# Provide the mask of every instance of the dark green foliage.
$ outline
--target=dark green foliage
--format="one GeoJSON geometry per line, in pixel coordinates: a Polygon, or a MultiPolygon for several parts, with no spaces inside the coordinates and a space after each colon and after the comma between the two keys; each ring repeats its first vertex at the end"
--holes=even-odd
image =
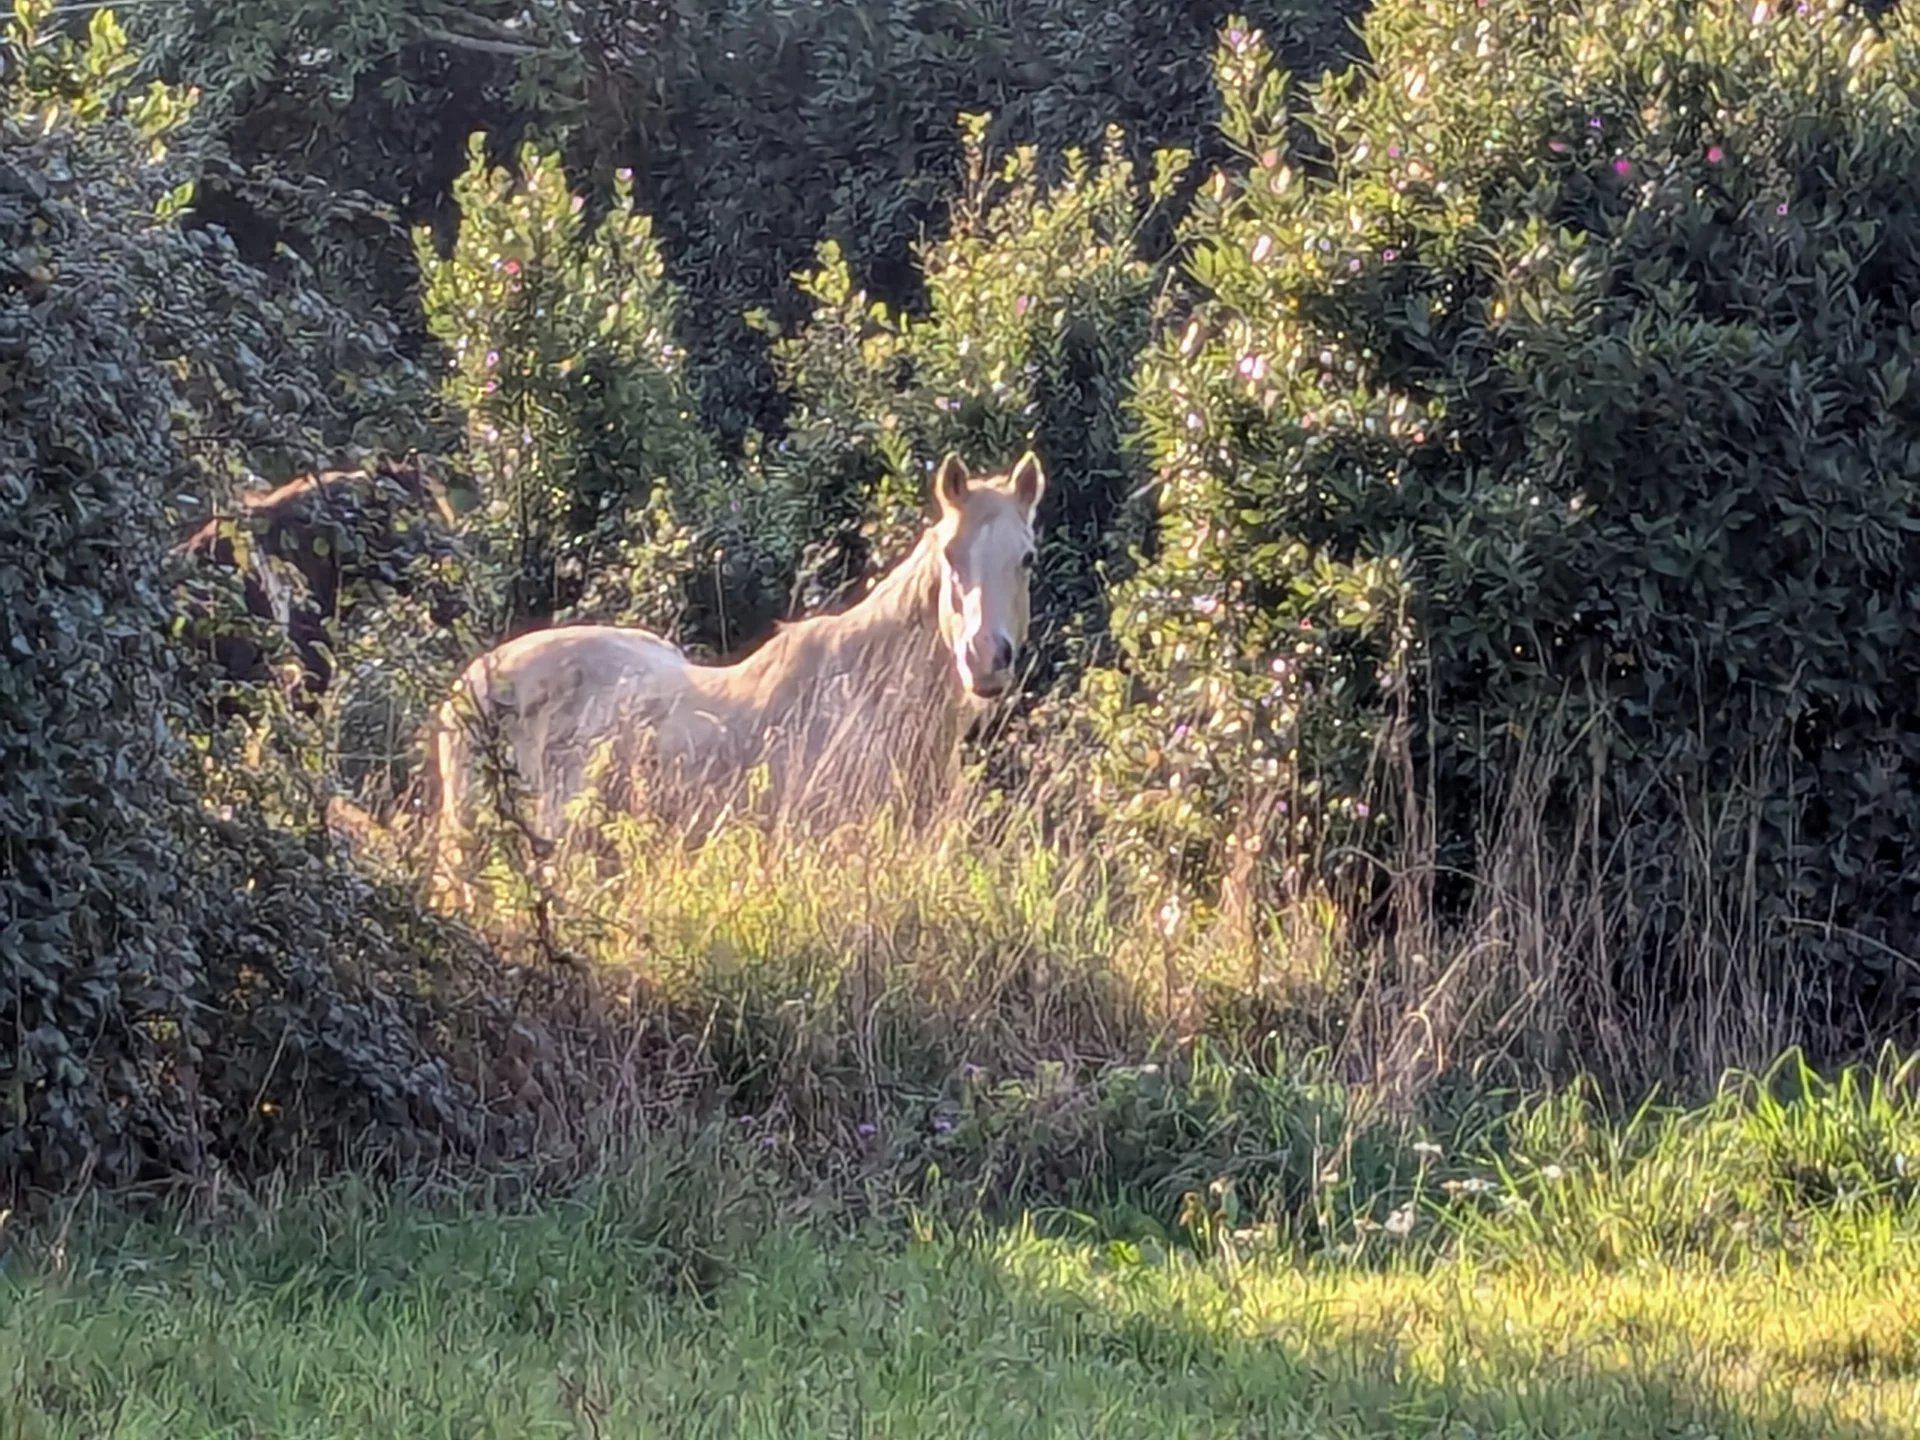
{"type": "Polygon", "coordinates": [[[818,267],[801,281],[816,311],[796,335],[776,346],[775,361],[794,404],[787,433],[769,462],[813,509],[809,533],[827,542],[807,580],[815,604],[861,574],[862,562],[894,560],[909,547],[924,517],[927,473],[939,456],[954,450],[978,471],[1005,470],[1030,446],[1040,455],[1050,480],[1038,522],[1042,547],[1035,578],[1030,691],[1043,693],[1078,654],[1075,642],[1100,633],[1105,619],[1104,573],[1109,562],[1125,560],[1146,516],[1125,509],[1144,476],[1128,445],[1124,400],[1135,362],[1150,333],[1157,272],[1139,253],[1139,234],[1151,201],[1165,204],[1181,174],[1182,155],[1164,155],[1151,186],[1140,184],[1117,131],[1110,134],[1097,164],[1077,150],[1059,158],[1054,182],[1043,179],[1044,157],[1024,146],[993,166],[985,149],[986,117],[966,117],[966,176],[945,237],[922,244],[914,256],[927,285],[923,319],[890,307],[860,286],[839,246],[826,246],[818,267]]]}
{"type": "Polygon", "coordinates": [[[448,397],[468,418],[468,451],[488,500],[475,529],[505,577],[498,630],[510,631],[573,612],[673,631],[683,620],[686,637],[722,649],[769,624],[783,610],[795,541],[782,495],[724,460],[700,421],[675,333],[680,306],[646,217],[631,207],[630,174],[620,172],[611,210],[591,218],[554,157],[527,148],[513,171],[492,167],[475,136],[470,169],[457,186],[462,218],[458,243],[441,259],[424,232],[418,237],[428,321],[450,357],[448,397]]]}
{"type": "MultiPolygon", "coordinates": [[[[690,295],[688,336],[712,415],[725,435],[768,421],[769,377],[737,319],[751,305],[768,305],[783,323],[801,314],[789,281],[824,239],[834,239],[876,300],[914,309],[924,293],[915,248],[940,219],[965,172],[956,119],[961,112],[992,113],[991,150],[1031,143],[1048,156],[1097,146],[1110,125],[1126,134],[1137,163],[1159,146],[1204,144],[1215,102],[1203,56],[1225,8],[1211,4],[1057,0],[1014,8],[968,0],[928,0],[915,4],[764,4],[754,0],[713,0],[679,13],[659,68],[662,103],[657,111],[638,110],[633,133],[603,140],[637,168],[639,201],[660,223],[671,265],[690,295]]],[[[1344,49],[1351,5],[1283,0],[1265,17],[1294,43],[1293,57],[1316,67],[1344,49]]]]}
{"type": "MultiPolygon", "coordinates": [[[[127,362],[127,337],[136,302],[112,271],[132,257],[124,240],[87,265],[99,241],[80,206],[54,196],[49,167],[76,168],[58,139],[30,146],[24,127],[8,121],[0,189],[0,513],[0,936],[0,967],[4,967],[0,1172],[80,1173],[95,1152],[106,1174],[130,1179],[160,1125],[150,1111],[165,1057],[162,1027],[178,1030],[191,986],[188,898],[173,867],[173,839],[153,801],[175,799],[159,710],[166,606],[159,580],[162,488],[184,470],[169,433],[168,388],[127,362]],[[113,1029],[107,1062],[88,1053],[91,1040],[113,1029]]],[[[97,168],[88,165],[81,187],[100,189],[97,168]]]]}
{"type": "MultiPolygon", "coordinates": [[[[287,0],[241,6],[193,0],[170,14],[162,55],[169,73],[208,85],[239,165],[209,200],[211,214],[256,244],[261,260],[284,238],[317,261],[330,290],[363,293],[399,315],[408,312],[412,258],[392,218],[433,224],[440,243],[452,239],[452,193],[470,132],[486,130],[504,152],[527,137],[564,145],[579,173],[598,178],[631,166],[638,205],[657,222],[675,282],[691,297],[680,323],[709,419],[730,442],[779,418],[764,342],[741,322],[746,309],[768,305],[784,324],[805,313],[791,279],[825,239],[836,239],[878,299],[911,306],[921,294],[912,247],[939,222],[962,167],[955,117],[964,110],[995,113],[994,150],[1032,141],[1047,155],[1096,145],[1108,124],[1121,126],[1140,160],[1159,144],[1209,145],[1215,102],[1205,53],[1226,8],[1211,1],[1054,0],[1015,8],[974,0],[771,5],[740,0],[573,0],[557,5],[461,5],[369,0],[322,8],[287,0]]],[[[1311,69],[1350,49],[1354,0],[1274,0],[1260,16],[1286,43],[1289,58],[1311,69]]]]}
{"type": "Polygon", "coordinates": [[[5,39],[10,85],[0,102],[0,759],[0,1209],[37,1190],[239,1173],[379,1150],[391,1159],[479,1146],[490,1128],[476,1090],[438,1047],[445,1025],[499,1035],[508,1023],[490,1002],[426,1003],[429,981],[482,973],[487,962],[313,848],[312,795],[278,777],[231,767],[228,736],[195,731],[194,692],[168,641],[172,617],[164,567],[170,497],[207,479],[189,454],[207,415],[270,449],[310,449],[315,438],[278,409],[283,386],[322,396],[328,385],[292,338],[320,337],[319,353],[345,361],[355,352],[327,346],[334,318],[317,298],[282,294],[204,232],[185,232],[169,217],[193,172],[183,95],[127,91],[125,48],[111,17],[98,16],[85,46],[48,36],[40,4],[19,11],[5,39]],[[229,365],[244,336],[262,335],[277,348],[256,365],[229,365]]]}
{"type": "Polygon", "coordinates": [[[1248,158],[1209,187],[1186,232],[1206,301],[1143,370],[1140,402],[1167,502],[1161,557],[1123,601],[1129,676],[1108,676],[1115,804],[1154,854],[1213,852],[1252,817],[1271,834],[1285,824],[1272,791],[1337,817],[1377,741],[1414,763],[1400,818],[1415,839],[1414,799],[1431,793],[1443,874],[1481,866],[1516,758],[1529,751],[1562,764],[1544,816],[1548,847],[1596,857],[1581,943],[1615,962],[1592,979],[1603,1013],[1686,1017],[1704,1033],[1795,1000],[1826,1044],[1911,1015],[1920,937],[1920,870],[1908,838],[1920,824],[1920,635],[1909,614],[1920,585],[1920,414],[1911,383],[1920,301],[1916,37],[1897,10],[1880,33],[1844,8],[1624,2],[1555,16],[1492,0],[1476,7],[1377,6],[1366,31],[1379,79],[1333,79],[1312,92],[1312,123],[1334,160],[1325,176],[1302,176],[1288,152],[1277,76],[1259,40],[1238,29],[1221,60],[1230,134],[1248,158]]]}

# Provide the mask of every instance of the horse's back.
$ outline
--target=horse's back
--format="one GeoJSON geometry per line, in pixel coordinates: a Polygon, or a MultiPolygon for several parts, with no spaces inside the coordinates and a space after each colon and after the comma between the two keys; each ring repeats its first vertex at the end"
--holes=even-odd
{"type": "Polygon", "coordinates": [[[672,707],[686,687],[687,657],[670,642],[652,632],[626,627],[580,625],[530,632],[472,661],[441,715],[439,761],[442,812],[457,820],[466,806],[476,749],[510,763],[533,797],[536,827],[551,832],[562,809],[581,788],[593,757],[602,747],[627,740],[635,718],[672,707]]]}

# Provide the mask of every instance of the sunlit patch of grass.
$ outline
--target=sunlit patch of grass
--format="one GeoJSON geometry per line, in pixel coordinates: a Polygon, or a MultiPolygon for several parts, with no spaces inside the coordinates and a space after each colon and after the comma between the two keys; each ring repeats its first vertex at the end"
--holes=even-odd
{"type": "Polygon", "coordinates": [[[1522,1265],[1424,1253],[1375,1271],[1280,1251],[1239,1260],[1047,1237],[1031,1227],[865,1225],[855,1230],[777,1219],[778,1193],[754,1180],[752,1153],[722,1145],[686,1162],[664,1147],[648,1171],[532,1212],[435,1209],[344,1193],[309,1198],[214,1234],[168,1235],[144,1227],[80,1237],[63,1278],[17,1265],[0,1283],[0,1434],[11,1436],[398,1435],[696,1437],[1142,1435],[1611,1437],[1625,1435],[1893,1438],[1920,1424],[1920,1378],[1910,1317],[1920,1313],[1920,1257],[1909,1230],[1860,1265],[1842,1257],[1800,1262],[1756,1250],[1745,1264],[1522,1265]]]}
{"type": "MultiPolygon", "coordinates": [[[[984,845],[965,816],[913,833],[883,820],[827,838],[802,840],[752,827],[731,826],[691,847],[631,819],[602,820],[592,850],[564,850],[547,869],[557,944],[609,971],[641,974],[652,1001],[671,1010],[711,1044],[729,1078],[753,1088],[938,1083],[968,1063],[1029,1064],[1042,1056],[1100,1059],[1147,1052],[1164,1032],[1158,959],[1143,960],[1131,910],[1106,863],[1094,851],[1061,849],[1018,829],[984,845]]],[[[495,876],[496,909],[525,915],[528,898],[495,876]]]]}

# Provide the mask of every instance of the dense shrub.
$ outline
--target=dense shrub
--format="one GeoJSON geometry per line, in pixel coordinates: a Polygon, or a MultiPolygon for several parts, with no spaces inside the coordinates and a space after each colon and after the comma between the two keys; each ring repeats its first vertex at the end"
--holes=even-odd
{"type": "Polygon", "coordinates": [[[1095,687],[1110,717],[1108,802],[1153,858],[1217,856],[1229,840],[1272,836],[1289,801],[1332,815],[1360,803],[1363,768],[1376,743],[1414,762],[1398,780],[1403,840],[1434,824],[1442,873],[1470,872],[1486,854],[1505,779],[1523,751],[1563,762],[1541,816],[1552,852],[1591,855],[1593,892],[1575,906],[1596,991],[1640,1002],[1638,1026],[1682,1016],[1689,1037],[1796,1010],[1830,1041],[1911,1012],[1920,924],[1920,869],[1905,838],[1920,821],[1920,636],[1903,612],[1920,579],[1915,479],[1920,410],[1910,380],[1920,299],[1916,38],[1897,10],[1876,28],[1839,5],[1618,3],[1566,12],[1494,0],[1474,7],[1381,4],[1368,21],[1375,77],[1337,76],[1312,90],[1310,122],[1331,157],[1324,173],[1304,173],[1286,144],[1282,80],[1259,36],[1236,26],[1219,62],[1230,137],[1246,159],[1208,184],[1185,232],[1203,302],[1142,367],[1140,405],[1165,503],[1160,555],[1115,607],[1128,663],[1095,687]]]}
{"type": "MultiPolygon", "coordinates": [[[[969,110],[996,114],[995,148],[1030,141],[1049,154],[1096,145],[1109,123],[1123,127],[1138,161],[1158,145],[1207,143],[1214,102],[1206,51],[1225,10],[1215,1],[1054,0],[1012,8],[973,1],[666,5],[657,0],[573,0],[530,6],[499,0],[473,5],[364,0],[326,8],[285,0],[243,6],[191,0],[170,10],[162,54],[168,73],[207,85],[237,161],[207,205],[264,262],[283,239],[314,261],[333,292],[358,292],[399,314],[409,311],[413,261],[393,217],[452,236],[452,191],[471,131],[486,128],[506,150],[531,137],[563,148],[578,172],[599,177],[630,165],[639,206],[657,221],[674,279],[693,300],[679,319],[708,417],[731,442],[778,418],[777,396],[761,338],[741,323],[745,309],[769,305],[784,324],[805,314],[790,277],[834,238],[877,297],[897,306],[919,297],[912,247],[939,218],[962,171],[955,116],[969,110]]],[[[1292,61],[1312,70],[1349,48],[1356,0],[1276,0],[1257,9],[1292,61]]]]}
{"type": "Polygon", "coordinates": [[[690,602],[687,635],[724,647],[742,628],[768,622],[784,602],[791,523],[778,495],[726,466],[697,416],[675,332],[679,303],[646,217],[633,209],[629,175],[616,178],[613,209],[595,218],[568,184],[557,158],[527,149],[515,171],[492,167],[477,136],[469,170],[456,187],[462,214],[458,242],[443,260],[424,231],[418,239],[429,322],[451,358],[447,395],[468,417],[468,453],[487,496],[480,529],[510,576],[500,628],[513,631],[582,605],[602,619],[625,619],[673,630],[690,602]]]}
{"type": "MultiPolygon", "coordinates": [[[[639,169],[641,202],[660,223],[673,267],[693,299],[689,337],[712,416],[726,435],[769,422],[770,377],[737,317],[751,305],[768,305],[782,322],[804,314],[788,278],[809,262],[820,240],[834,239],[876,299],[916,310],[924,294],[915,249],[963,179],[965,161],[954,121],[961,112],[992,113],[991,149],[1032,143],[1045,156],[1097,147],[1111,125],[1126,134],[1136,164],[1160,146],[1205,143],[1213,104],[1204,56],[1224,10],[1215,4],[1055,0],[1012,8],[970,0],[769,6],[745,0],[712,0],[694,22],[673,26],[656,70],[639,72],[661,87],[658,110],[639,110],[631,133],[581,140],[610,146],[639,169]]],[[[1359,7],[1325,0],[1279,0],[1264,16],[1303,65],[1322,65],[1350,39],[1344,21],[1359,7]]]]}
{"type": "Polygon", "coordinates": [[[1011,464],[1024,449],[1037,449],[1051,477],[1039,524],[1042,543],[1035,581],[1033,690],[1045,689],[1069,655],[1070,637],[1098,631],[1104,619],[1103,571],[1110,560],[1126,561],[1124,504],[1143,476],[1127,445],[1124,393],[1150,328],[1156,271],[1136,250],[1148,203],[1168,200],[1185,156],[1166,153],[1150,187],[1140,187],[1118,131],[1109,134],[1098,164],[1077,150],[1062,157],[1056,182],[1044,181],[1042,156],[1023,146],[994,167],[986,152],[986,117],[966,119],[966,180],[944,237],[924,243],[914,255],[928,288],[923,319],[889,306],[861,287],[840,247],[829,244],[801,287],[817,307],[808,325],[776,346],[775,361],[794,405],[787,433],[771,463],[812,501],[811,533],[826,540],[811,599],[829,599],[835,583],[858,577],[862,559],[898,557],[911,542],[925,510],[925,471],[941,454],[956,450],[980,471],[1011,464]]]}
{"type": "Polygon", "coordinates": [[[319,336],[322,356],[332,321],[317,297],[283,293],[208,232],[182,230],[176,217],[195,171],[186,95],[128,89],[129,59],[117,26],[100,13],[85,45],[48,32],[44,1],[18,7],[4,37],[7,85],[0,98],[0,640],[0,1209],[39,1189],[213,1177],[273,1165],[310,1166],[351,1152],[418,1155],[480,1145],[490,1127],[476,1087],[439,1046],[448,1027],[504,1039],[511,1019],[491,1000],[428,999],[427,971],[498,979],[497,970],[310,845],[313,796],[227,763],[228,736],[193,731],[192,697],[173,649],[164,559],[171,528],[165,502],[250,454],[204,450],[209,416],[271,453],[316,443],[279,405],[280,386],[326,392],[312,354],[293,348],[239,363],[235,336],[319,336]]]}

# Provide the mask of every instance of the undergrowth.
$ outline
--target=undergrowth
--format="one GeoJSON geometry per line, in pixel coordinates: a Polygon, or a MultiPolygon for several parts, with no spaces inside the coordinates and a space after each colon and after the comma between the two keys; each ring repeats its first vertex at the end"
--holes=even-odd
{"type": "Polygon", "coordinates": [[[660,1130],[621,1168],[563,1197],[377,1190],[359,1182],[243,1198],[218,1222],[132,1220],[77,1202],[56,1233],[20,1232],[0,1263],[0,1433],[14,1435],[275,1433],[744,1435],[885,1434],[1217,1434],[1228,1423],[1265,1435],[1545,1435],[1898,1436],[1920,1415],[1920,1365],[1908,1323],[1920,1296],[1920,1108],[1915,1062],[1891,1056],[1825,1079],[1792,1056],[1766,1073],[1732,1078],[1709,1104],[1611,1114],[1579,1086],[1527,1101],[1490,1097],[1426,1125],[1384,1115],[1324,1148],[1322,1129],[1353,1113],[1339,1085],[1217,1061],[1105,1072],[1081,1097],[1107,1139],[1069,1200],[1031,1171],[1023,1205],[982,1210],[956,1177],[980,1173],[994,1136],[1023,1135],[1033,1156],[1058,1153],[1045,1086],[1003,1078],[948,1112],[890,1115],[834,1171],[759,1117],[660,1130]]]}

